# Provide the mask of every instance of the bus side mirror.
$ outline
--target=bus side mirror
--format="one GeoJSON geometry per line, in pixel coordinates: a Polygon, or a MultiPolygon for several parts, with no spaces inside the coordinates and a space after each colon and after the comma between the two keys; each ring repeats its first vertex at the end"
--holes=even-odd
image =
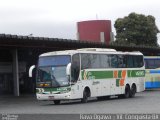
{"type": "Polygon", "coordinates": [[[66,68],[66,74],[68,77],[71,73],[71,63],[69,63],[66,68]]]}
{"type": "Polygon", "coordinates": [[[32,74],[34,67],[35,69],[35,65],[32,65],[29,69],[29,77],[32,77],[32,74]]]}

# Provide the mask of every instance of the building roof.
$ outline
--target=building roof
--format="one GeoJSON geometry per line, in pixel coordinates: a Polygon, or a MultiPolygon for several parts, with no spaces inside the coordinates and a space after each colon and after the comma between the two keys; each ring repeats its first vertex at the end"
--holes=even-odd
{"type": "Polygon", "coordinates": [[[0,47],[31,47],[36,48],[34,47],[43,48],[62,48],[66,49],[70,48],[71,50],[71,48],[75,49],[73,48],[89,47],[93,47],[100,46],[98,47],[105,46],[100,43],[87,42],[83,41],[67,39],[55,38],[39,37],[22,36],[6,34],[0,34],[0,47]]]}
{"type": "Polygon", "coordinates": [[[135,46],[117,45],[107,45],[103,43],[91,42],[85,41],[73,40],[69,39],[55,38],[39,37],[23,36],[18,35],[4,34],[0,34],[0,48],[25,48],[44,49],[48,49],[65,50],[73,49],[84,48],[110,48],[115,49],[118,51],[140,51],[144,53],[151,53],[156,54],[154,53],[160,54],[160,47],[156,47],[150,46],[151,47],[141,46],[135,46]]]}

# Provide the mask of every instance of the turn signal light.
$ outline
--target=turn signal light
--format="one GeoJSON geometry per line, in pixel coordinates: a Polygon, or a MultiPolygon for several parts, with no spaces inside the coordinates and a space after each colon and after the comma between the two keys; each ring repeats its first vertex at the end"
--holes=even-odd
{"type": "Polygon", "coordinates": [[[49,87],[51,85],[49,84],[43,83],[45,84],[42,83],[37,86],[42,87],[49,87]]]}
{"type": "Polygon", "coordinates": [[[45,87],[46,85],[46,87],[50,85],[48,84],[44,84],[45,87]]]}

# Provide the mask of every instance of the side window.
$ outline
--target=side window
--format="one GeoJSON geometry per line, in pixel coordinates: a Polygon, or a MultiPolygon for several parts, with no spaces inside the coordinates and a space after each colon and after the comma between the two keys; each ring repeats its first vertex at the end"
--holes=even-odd
{"type": "Polygon", "coordinates": [[[134,63],[134,67],[138,68],[136,67],[138,67],[138,63],[137,56],[135,56],[133,57],[134,63]]]}
{"type": "Polygon", "coordinates": [[[82,71],[84,69],[96,68],[100,68],[100,55],[96,54],[81,54],[81,67],[82,71]]]}
{"type": "Polygon", "coordinates": [[[91,59],[90,57],[91,64],[91,68],[100,68],[100,55],[96,54],[92,54],[90,55],[91,59]]]}
{"type": "Polygon", "coordinates": [[[148,62],[147,58],[146,60],[145,58],[145,68],[148,69],[149,69],[148,62]]]}
{"type": "Polygon", "coordinates": [[[71,71],[71,81],[75,82],[76,81],[78,80],[80,69],[80,59],[79,54],[76,54],[72,56],[72,60],[71,71]]]}
{"type": "Polygon", "coordinates": [[[90,54],[81,54],[81,67],[82,71],[84,69],[90,68],[91,66],[91,61],[90,57],[91,59],[90,54]]]}
{"type": "Polygon", "coordinates": [[[117,55],[110,55],[111,67],[112,68],[117,68],[118,66],[118,62],[117,55]]]}
{"type": "Polygon", "coordinates": [[[140,67],[144,66],[144,61],[143,56],[138,56],[139,63],[138,67],[140,67]]]}
{"type": "Polygon", "coordinates": [[[126,58],[127,58],[126,62],[127,66],[127,68],[133,68],[134,66],[133,56],[129,55],[127,55],[126,58]]]}
{"type": "Polygon", "coordinates": [[[155,62],[155,68],[160,68],[160,60],[158,59],[156,59],[155,62]]]}
{"type": "Polygon", "coordinates": [[[123,55],[117,55],[118,62],[117,66],[118,64],[118,68],[125,68],[126,66],[126,57],[123,55]]]}
{"type": "Polygon", "coordinates": [[[100,55],[100,60],[101,68],[111,68],[111,60],[109,59],[111,59],[110,55],[100,55]]]}
{"type": "Polygon", "coordinates": [[[134,63],[134,67],[138,68],[136,67],[142,67],[144,65],[143,60],[143,56],[139,56],[141,55],[137,56],[133,56],[134,63]]]}
{"type": "Polygon", "coordinates": [[[153,59],[146,59],[145,61],[145,65],[146,69],[155,69],[155,60],[153,59]]]}

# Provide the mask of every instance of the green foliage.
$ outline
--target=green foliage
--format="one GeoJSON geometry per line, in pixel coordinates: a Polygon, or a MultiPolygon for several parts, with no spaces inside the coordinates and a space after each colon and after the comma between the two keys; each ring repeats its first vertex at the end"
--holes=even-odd
{"type": "Polygon", "coordinates": [[[155,23],[155,19],[152,15],[146,16],[142,14],[140,14],[132,13],[127,16],[123,18],[118,18],[115,22],[114,26],[116,30],[117,35],[116,36],[116,41],[111,43],[112,44],[122,44],[126,45],[128,44],[137,45],[145,45],[154,46],[158,46],[157,39],[157,34],[159,31],[155,23]]]}

